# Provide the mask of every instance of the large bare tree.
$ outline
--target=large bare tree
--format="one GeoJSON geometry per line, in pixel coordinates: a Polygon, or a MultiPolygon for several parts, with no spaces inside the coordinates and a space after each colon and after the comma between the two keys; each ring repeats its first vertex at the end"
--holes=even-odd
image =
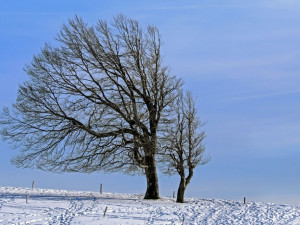
{"type": "Polygon", "coordinates": [[[10,141],[16,148],[20,149],[20,154],[12,160],[14,164],[20,167],[36,167],[40,169],[61,172],[92,172],[101,170],[108,171],[121,171],[135,174],[140,172],[145,174],[147,181],[146,199],[159,199],[159,191],[155,158],[158,150],[158,128],[163,121],[167,121],[168,108],[177,96],[173,93],[181,84],[181,80],[169,75],[168,68],[162,64],[161,48],[162,42],[158,29],[153,26],[142,27],[137,21],[124,16],[120,15],[113,19],[111,23],[101,20],[94,26],[90,26],[77,16],[67,24],[63,26],[53,47],[48,43],[25,69],[30,78],[19,87],[17,100],[11,109],[4,109],[1,118],[2,130],[1,134],[4,139],[10,141]]]}
{"type": "Polygon", "coordinates": [[[194,170],[197,166],[206,164],[209,160],[208,158],[204,156],[205,148],[203,141],[205,137],[205,132],[201,130],[202,124],[197,114],[197,111],[195,105],[195,100],[190,92],[183,93],[180,89],[179,94],[173,105],[173,121],[164,132],[164,136],[162,137],[164,144],[164,151],[160,157],[162,169],[163,172],[170,175],[178,173],[180,177],[180,181],[177,193],[177,202],[182,203],[184,202],[184,196],[187,185],[189,184],[194,174],[194,170]]]}

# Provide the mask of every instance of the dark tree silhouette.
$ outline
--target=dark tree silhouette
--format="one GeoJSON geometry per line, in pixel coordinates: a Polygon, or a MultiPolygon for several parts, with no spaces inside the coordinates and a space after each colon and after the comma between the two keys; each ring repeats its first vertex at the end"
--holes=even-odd
{"type": "Polygon", "coordinates": [[[146,199],[159,199],[159,190],[155,157],[158,150],[158,126],[167,121],[169,106],[176,97],[174,90],[181,86],[181,81],[173,76],[169,75],[168,68],[162,65],[161,48],[162,43],[158,29],[153,26],[143,27],[135,20],[119,15],[110,24],[100,19],[96,26],[90,26],[77,16],[61,29],[54,47],[47,43],[39,54],[34,57],[32,63],[24,69],[30,78],[19,87],[17,99],[11,110],[4,109],[1,118],[3,140],[8,140],[16,147],[20,149],[20,154],[11,161],[18,167],[36,167],[43,170],[58,172],[80,172],[89,173],[101,170],[110,172],[117,171],[134,174],[139,173],[144,173],[147,181],[146,199]]]}
{"type": "Polygon", "coordinates": [[[204,165],[210,160],[204,157],[205,147],[203,143],[205,136],[205,132],[199,130],[203,125],[197,115],[197,111],[195,107],[195,102],[190,92],[188,92],[184,95],[181,90],[179,92],[178,98],[174,102],[174,117],[173,121],[164,132],[163,140],[164,144],[164,151],[160,158],[161,161],[162,171],[167,174],[171,175],[176,173],[180,175],[180,182],[177,194],[177,202],[182,203],[184,202],[184,194],[187,186],[190,182],[193,176],[195,167],[199,165],[204,165]]]}

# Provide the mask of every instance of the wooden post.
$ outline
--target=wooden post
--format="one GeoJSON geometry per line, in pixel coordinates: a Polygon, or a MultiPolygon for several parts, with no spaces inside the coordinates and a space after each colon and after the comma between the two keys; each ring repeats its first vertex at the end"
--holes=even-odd
{"type": "Polygon", "coordinates": [[[244,204],[246,204],[246,197],[244,197],[244,204]]]}
{"type": "Polygon", "coordinates": [[[106,208],[105,208],[103,217],[105,217],[107,210],[108,207],[106,205],[106,208]]]}
{"type": "Polygon", "coordinates": [[[34,187],[34,181],[33,179],[32,186],[32,190],[34,187]]]}
{"type": "Polygon", "coordinates": [[[100,194],[102,194],[102,184],[100,184],[100,194]]]}
{"type": "Polygon", "coordinates": [[[175,198],[175,191],[173,191],[173,198],[175,198]]]}
{"type": "Polygon", "coordinates": [[[26,194],[26,204],[28,204],[28,194],[26,194]]]}

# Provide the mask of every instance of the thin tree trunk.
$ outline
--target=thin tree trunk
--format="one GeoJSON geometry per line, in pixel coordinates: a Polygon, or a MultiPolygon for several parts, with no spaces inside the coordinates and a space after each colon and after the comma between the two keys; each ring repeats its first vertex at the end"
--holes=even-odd
{"type": "Polygon", "coordinates": [[[180,203],[184,203],[184,195],[186,187],[186,181],[185,177],[181,177],[181,179],[178,189],[177,194],[177,198],[176,202],[180,203]]]}
{"type": "MultiPolygon", "coordinates": [[[[189,168],[189,174],[187,178],[185,178],[185,173],[183,172],[181,174],[181,178],[180,183],[178,189],[177,195],[177,199],[176,202],[180,203],[184,203],[184,196],[186,188],[190,182],[192,177],[193,177],[193,169],[191,168],[189,168]]],[[[185,170],[181,170],[183,171],[185,170]]]]}
{"type": "Polygon", "coordinates": [[[145,170],[147,181],[147,189],[145,194],[144,199],[159,199],[159,189],[157,173],[155,159],[155,155],[153,156],[147,156],[145,157],[147,166],[148,166],[145,170]]]}

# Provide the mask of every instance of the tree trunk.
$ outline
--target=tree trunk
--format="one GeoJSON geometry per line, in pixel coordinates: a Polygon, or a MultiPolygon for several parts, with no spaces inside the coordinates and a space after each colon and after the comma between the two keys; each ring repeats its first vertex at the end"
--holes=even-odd
{"type": "Polygon", "coordinates": [[[145,194],[144,199],[159,199],[159,189],[157,173],[155,159],[155,155],[151,156],[145,156],[147,167],[145,170],[147,181],[147,189],[145,194]]]}
{"type": "Polygon", "coordinates": [[[181,177],[180,185],[179,185],[177,194],[177,198],[176,202],[180,203],[184,203],[184,195],[186,187],[186,181],[185,177],[181,177]]]}

